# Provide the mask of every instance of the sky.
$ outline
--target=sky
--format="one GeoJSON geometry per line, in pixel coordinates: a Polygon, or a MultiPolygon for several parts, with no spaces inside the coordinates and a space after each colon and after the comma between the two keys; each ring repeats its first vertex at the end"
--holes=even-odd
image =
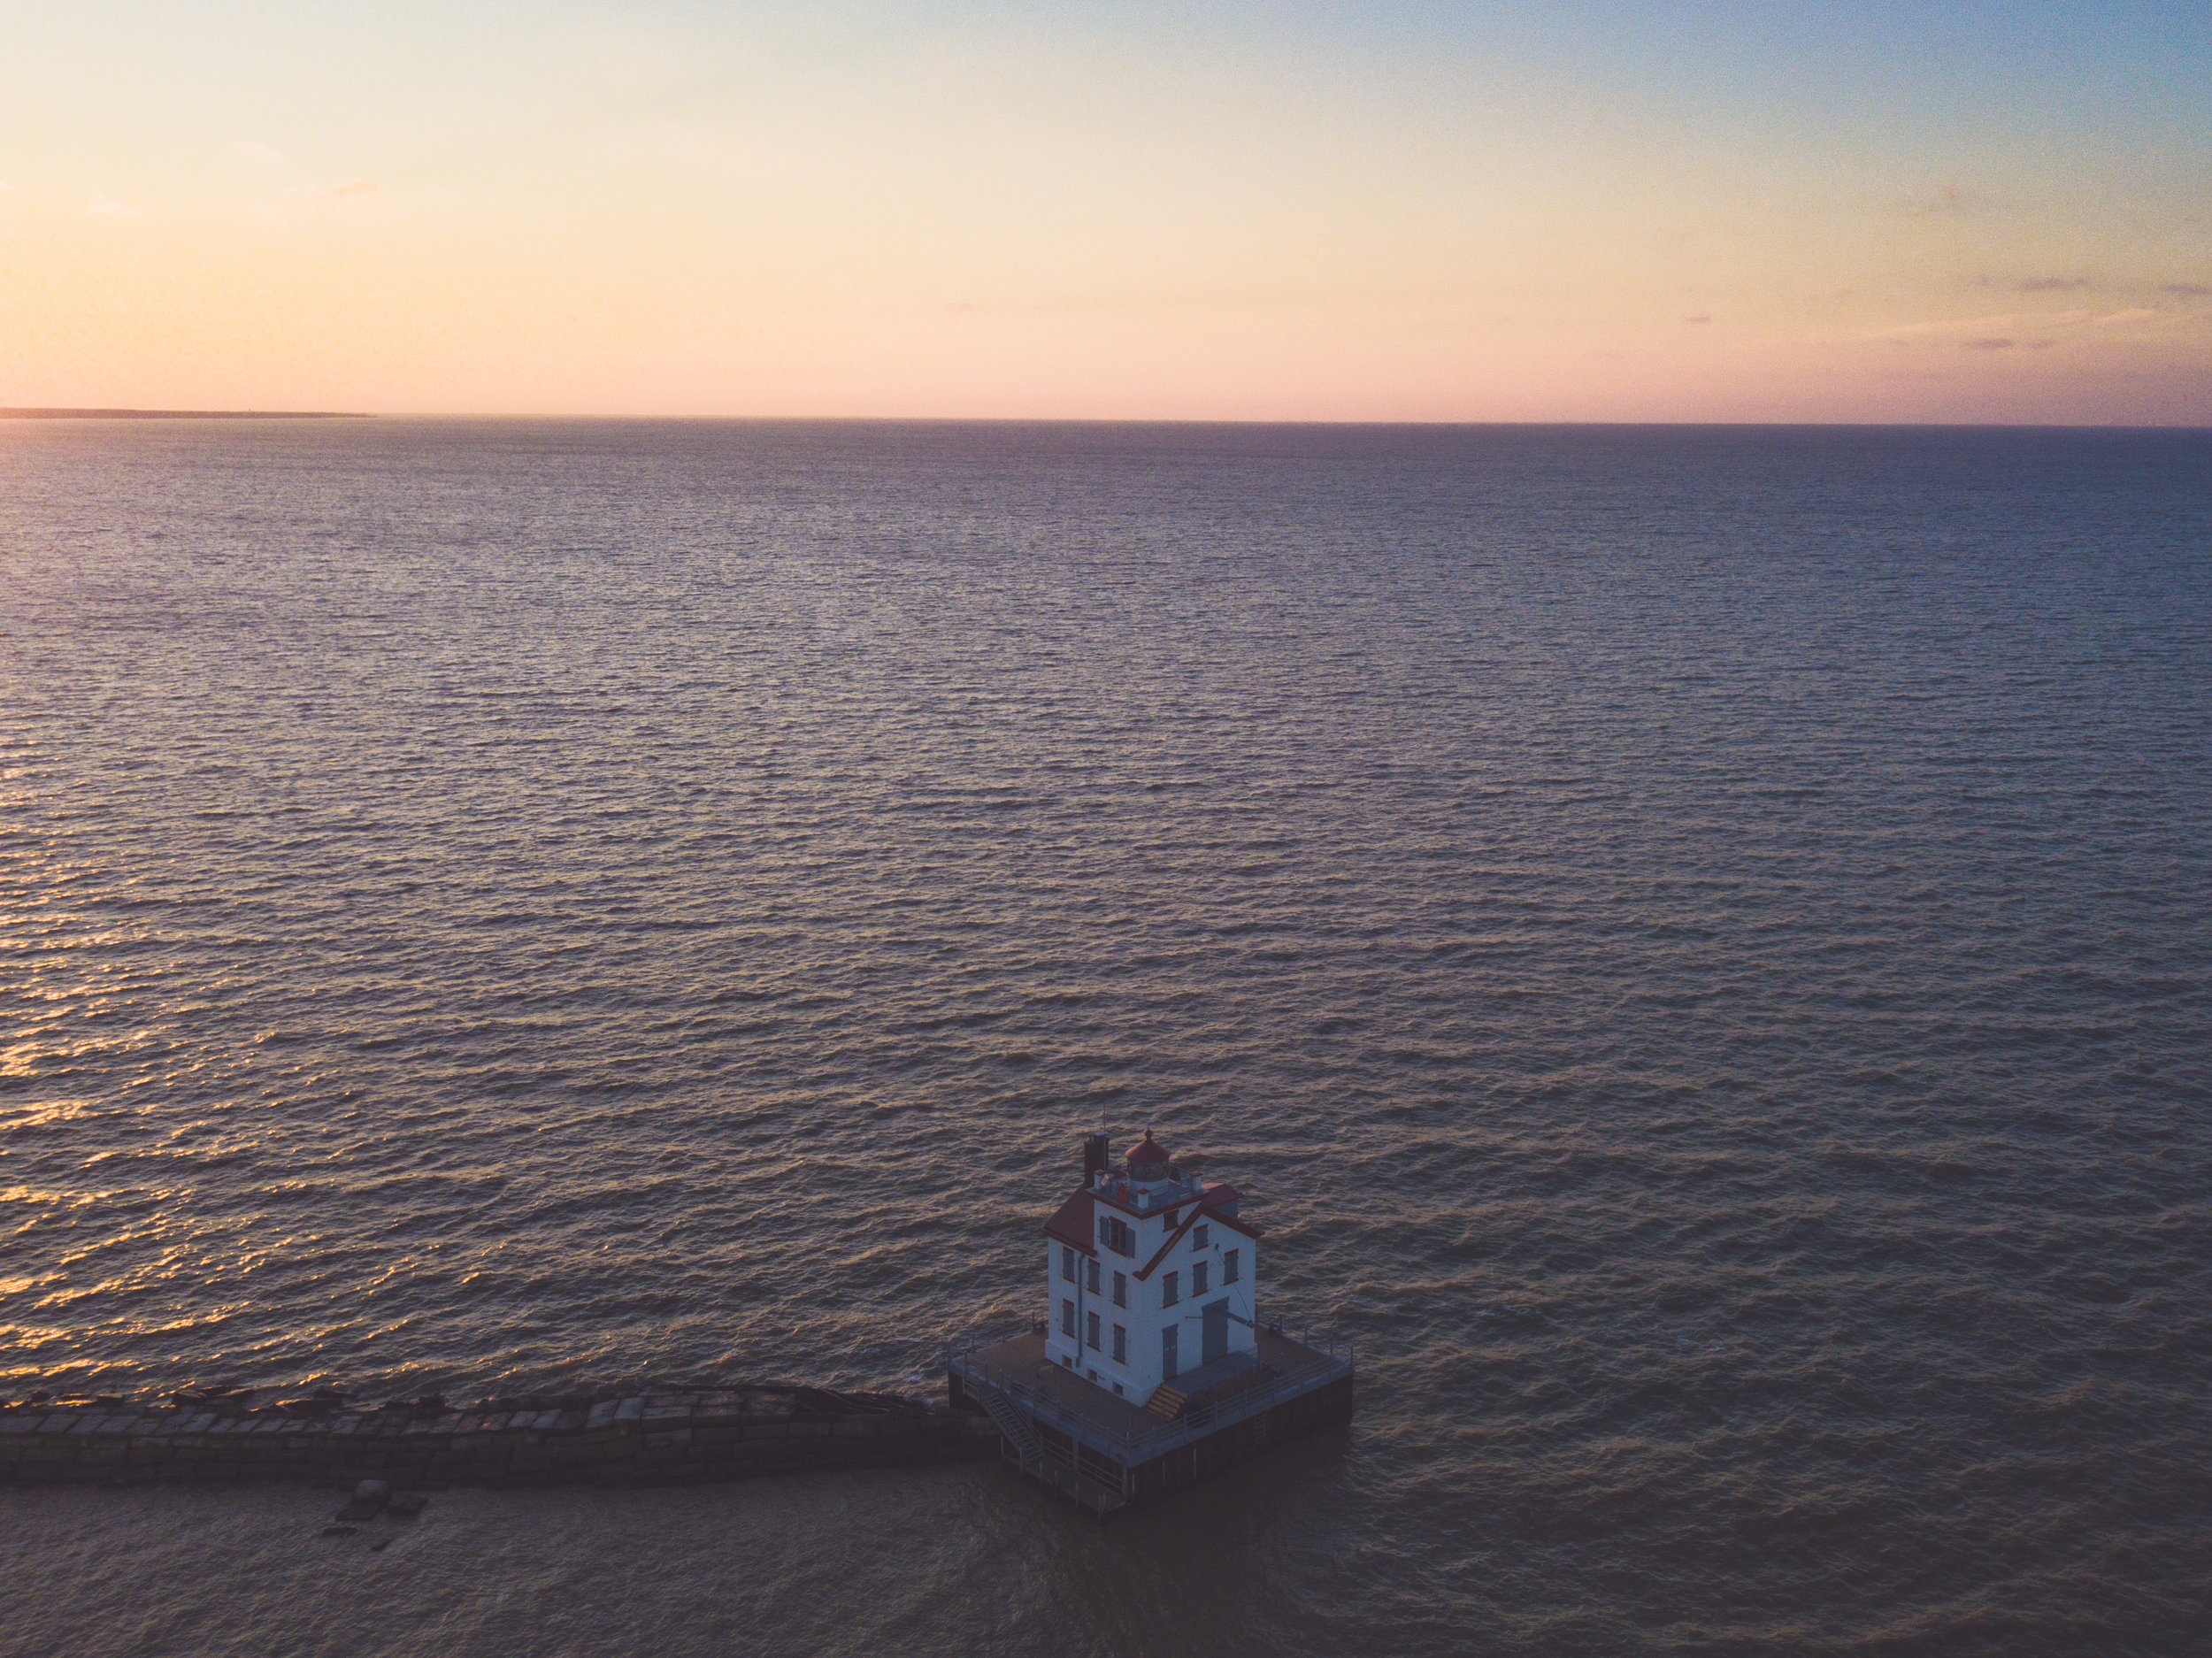
{"type": "Polygon", "coordinates": [[[316,408],[400,413],[1358,420],[1884,421],[2212,425],[2212,4],[1183,4],[551,3],[0,0],[0,404],[316,408]]]}

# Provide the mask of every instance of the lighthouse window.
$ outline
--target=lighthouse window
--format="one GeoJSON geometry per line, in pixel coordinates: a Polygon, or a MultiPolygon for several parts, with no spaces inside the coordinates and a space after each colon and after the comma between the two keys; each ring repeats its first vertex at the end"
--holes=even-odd
{"type": "Polygon", "coordinates": [[[1209,1247],[1209,1225],[1200,1224],[1194,1228],[1193,1238],[1193,1250],[1203,1250],[1209,1247]]]}
{"type": "Polygon", "coordinates": [[[1209,1263],[1202,1260],[1193,1263],[1192,1270],[1192,1292],[1194,1295],[1205,1293],[1209,1286],[1209,1263]]]}
{"type": "Polygon", "coordinates": [[[1087,1289],[1093,1293],[1096,1293],[1100,1287],[1100,1263],[1094,1258],[1087,1262],[1087,1289]]]}
{"type": "Polygon", "coordinates": [[[1171,1270],[1164,1276],[1162,1303],[1163,1307],[1176,1305],[1179,1300],[1179,1273],[1171,1270]]]}
{"type": "Polygon", "coordinates": [[[1075,1255],[1072,1247],[1063,1245],[1061,1254],[1061,1272],[1064,1278],[1071,1282],[1076,1279],[1075,1255]]]}
{"type": "Polygon", "coordinates": [[[1072,1337],[1075,1333],[1075,1309],[1073,1300],[1063,1299],[1061,1321],[1062,1333],[1072,1337]]]}
{"type": "Polygon", "coordinates": [[[1112,1356],[1116,1362],[1126,1362],[1127,1334],[1125,1327],[1117,1324],[1112,1327],[1112,1356]]]}
{"type": "Polygon", "coordinates": [[[1237,1283],[1240,1278],[1240,1251],[1233,1249],[1225,1252],[1223,1260],[1224,1270],[1223,1279],[1224,1284],[1237,1283]]]}
{"type": "Polygon", "coordinates": [[[1112,1274],[1112,1303],[1118,1307],[1127,1307],[1126,1287],[1127,1280],[1124,1273],[1118,1271],[1112,1274]]]}
{"type": "Polygon", "coordinates": [[[1095,1312],[1087,1314],[1087,1345],[1094,1350],[1101,1347],[1101,1316],[1095,1312]]]}

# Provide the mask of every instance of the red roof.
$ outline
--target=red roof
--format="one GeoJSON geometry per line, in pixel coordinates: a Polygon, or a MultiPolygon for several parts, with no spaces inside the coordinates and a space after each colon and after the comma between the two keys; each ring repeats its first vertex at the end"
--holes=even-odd
{"type": "Polygon", "coordinates": [[[1211,1182],[1203,1186],[1199,1201],[1202,1205],[1216,1205],[1240,1201],[1240,1194],[1236,1187],[1225,1182],[1211,1182]]]}
{"type": "Polygon", "coordinates": [[[1148,1130],[1137,1146],[1132,1148],[1127,1155],[1127,1162],[1133,1165],[1140,1163],[1164,1163],[1170,1161],[1168,1154],[1154,1141],[1148,1130]]]}
{"type": "Polygon", "coordinates": [[[1205,1201],[1202,1197],[1201,1202],[1194,1207],[1148,1261],[1135,1275],[1139,1281],[1148,1280],[1154,1270],[1202,1216],[1211,1223],[1221,1224],[1256,1241],[1264,1235],[1259,1229],[1225,1214],[1208,1214],[1205,1201]]]}
{"type": "Polygon", "coordinates": [[[1043,1229],[1047,1236],[1078,1247],[1090,1254],[1095,1254],[1095,1224],[1093,1197],[1089,1191],[1084,1190],[1072,1194],[1047,1223],[1043,1229]]]}

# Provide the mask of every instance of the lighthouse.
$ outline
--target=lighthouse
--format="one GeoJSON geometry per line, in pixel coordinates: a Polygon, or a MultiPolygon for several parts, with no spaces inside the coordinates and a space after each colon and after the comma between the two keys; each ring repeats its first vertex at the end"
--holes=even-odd
{"type": "Polygon", "coordinates": [[[1118,1171],[1112,1168],[1106,1137],[1094,1135],[1086,1144],[1084,1181],[1045,1224],[1048,1293],[1046,1353],[1060,1367],[1118,1397],[1148,1403],[1164,1386],[1187,1383],[1197,1373],[1238,1369],[1236,1357],[1257,1363],[1255,1300],[1259,1231],[1239,1218],[1240,1193],[1229,1183],[1187,1178],[1148,1130],[1118,1171]]]}
{"type": "Polygon", "coordinates": [[[982,1331],[949,1342],[946,1375],[951,1404],[993,1418],[1006,1462],[1099,1516],[1183,1487],[1292,1436],[1348,1416],[1352,1409],[1356,1355],[1316,1332],[1294,1333],[1256,1307],[1261,1230],[1242,1216],[1236,1186],[1185,1174],[1148,1130],[1117,1167],[1105,1133],[1084,1140],[1080,1183],[1060,1197],[1044,1224],[1045,1315],[1023,1331],[982,1331]]]}

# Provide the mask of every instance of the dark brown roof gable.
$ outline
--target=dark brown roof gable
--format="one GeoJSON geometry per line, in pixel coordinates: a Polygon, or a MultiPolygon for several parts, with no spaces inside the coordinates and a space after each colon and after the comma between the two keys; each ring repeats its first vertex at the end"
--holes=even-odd
{"type": "Polygon", "coordinates": [[[1047,1236],[1073,1246],[1094,1255],[1096,1252],[1094,1239],[1095,1228],[1094,1195],[1088,1190],[1081,1190],[1071,1195],[1046,1224],[1043,1230],[1047,1236]]]}
{"type": "Polygon", "coordinates": [[[1202,1218],[1221,1224],[1256,1240],[1263,1235],[1259,1230],[1211,1207],[1210,1191],[1192,1210],[1135,1277],[1140,1281],[1145,1281],[1196,1222],[1202,1218]]]}

